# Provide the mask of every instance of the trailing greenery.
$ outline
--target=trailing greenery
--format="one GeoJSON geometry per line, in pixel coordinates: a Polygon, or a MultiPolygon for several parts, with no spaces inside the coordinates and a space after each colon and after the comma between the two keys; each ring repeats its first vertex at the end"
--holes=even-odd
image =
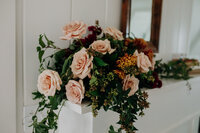
{"type": "MultiPolygon", "coordinates": [[[[39,92],[37,91],[32,93],[33,95],[33,100],[38,100],[40,101],[37,109],[35,113],[32,117],[32,118],[33,123],[29,126],[33,126],[33,133],[47,133],[50,131],[48,130],[53,130],[55,132],[57,129],[57,122],[59,115],[60,111],[64,105],[64,104],[67,99],[65,93],[65,87],[61,85],[61,91],[57,91],[55,95],[56,96],[50,96],[46,97],[39,92]],[[37,117],[38,112],[46,112],[47,116],[45,117],[41,120],[39,120],[38,115],[37,117]]],[[[66,54],[65,49],[61,49],[55,46],[53,41],[49,40],[46,36],[41,34],[39,37],[39,46],[37,47],[38,57],[38,58],[40,62],[40,67],[39,71],[41,72],[45,69],[49,69],[53,70],[58,71],[60,72],[63,83],[67,83],[70,77],[71,70],[69,68],[70,64],[71,66],[72,59],[72,55],[68,57],[64,54],[66,54]],[[53,49],[56,50],[55,53],[49,56],[43,57],[44,53],[49,49],[53,49]],[[63,64],[62,67],[55,66],[59,64],[63,64]],[[45,38],[46,42],[42,40],[45,38]],[[65,75],[65,73],[67,73],[70,75],[65,75]]]]}
{"type": "Polygon", "coordinates": [[[156,65],[155,69],[156,67],[155,71],[157,71],[163,79],[164,78],[168,78],[179,79],[188,80],[190,78],[189,73],[192,70],[191,67],[189,67],[183,59],[177,59],[179,60],[174,60],[170,61],[167,63],[161,63],[161,60],[157,61],[155,67],[156,65]]]}

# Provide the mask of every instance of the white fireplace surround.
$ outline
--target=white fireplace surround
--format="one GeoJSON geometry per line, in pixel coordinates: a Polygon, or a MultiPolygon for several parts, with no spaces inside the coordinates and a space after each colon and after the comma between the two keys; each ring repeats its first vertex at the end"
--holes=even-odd
{"type": "MultiPolygon", "coordinates": [[[[192,89],[190,90],[187,85],[187,81],[173,80],[163,80],[163,87],[159,89],[160,88],[149,90],[151,89],[147,90],[149,97],[148,101],[150,102],[150,108],[145,111],[145,117],[140,117],[136,123],[136,127],[140,130],[136,133],[198,133],[198,128],[200,113],[200,103],[199,105],[200,98],[199,93],[200,95],[200,76],[196,76],[188,81],[191,85],[192,89]]],[[[58,133],[104,133],[108,132],[108,129],[111,123],[116,127],[115,123],[118,119],[118,114],[111,111],[105,112],[103,109],[99,111],[99,115],[95,118],[92,118],[91,107],[87,107],[87,104],[85,103],[81,105],[72,104],[69,100],[62,109],[59,119],[59,128],[58,133]]],[[[30,106],[24,108],[25,115],[27,115],[24,120],[25,124],[26,125],[30,124],[31,117],[32,111],[34,111],[36,107],[28,107],[30,106]]],[[[31,129],[25,127],[26,133],[30,133],[31,129]]]]}

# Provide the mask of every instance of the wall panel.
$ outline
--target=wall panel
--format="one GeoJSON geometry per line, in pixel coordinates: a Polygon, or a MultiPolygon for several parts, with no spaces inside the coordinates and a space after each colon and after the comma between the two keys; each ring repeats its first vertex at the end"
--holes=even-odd
{"type": "Polygon", "coordinates": [[[0,91],[1,89],[0,96],[0,107],[1,105],[0,114],[0,133],[16,133],[16,41],[16,37],[16,32],[15,27],[16,29],[15,22],[15,7],[16,1],[14,0],[1,0],[0,3],[0,45],[1,49],[0,56],[0,74],[1,72],[0,81],[0,91]]]}
{"type": "Polygon", "coordinates": [[[106,26],[113,27],[115,27],[119,29],[120,25],[121,10],[121,6],[122,0],[106,0],[107,4],[105,5],[107,5],[106,9],[107,7],[106,12],[107,10],[106,16],[107,14],[106,19],[106,26]]]}
{"type": "Polygon", "coordinates": [[[25,105],[29,105],[34,103],[32,100],[32,91],[37,89],[37,84],[38,68],[39,68],[37,55],[36,51],[36,47],[38,43],[38,38],[39,34],[45,33],[49,38],[50,39],[54,41],[57,46],[62,47],[63,47],[68,44],[66,42],[59,39],[62,34],[62,28],[64,25],[70,21],[71,10],[70,9],[71,1],[67,0],[59,0],[59,2],[56,0],[24,0],[24,17],[23,15],[24,23],[24,27],[23,36],[24,40],[23,44],[24,48],[24,101],[25,105]]]}
{"type": "Polygon", "coordinates": [[[105,25],[106,4],[106,0],[83,0],[85,1],[77,0],[72,0],[72,20],[80,20],[84,21],[87,25],[95,24],[95,20],[99,20],[100,23],[104,25],[103,26],[105,25]]]}

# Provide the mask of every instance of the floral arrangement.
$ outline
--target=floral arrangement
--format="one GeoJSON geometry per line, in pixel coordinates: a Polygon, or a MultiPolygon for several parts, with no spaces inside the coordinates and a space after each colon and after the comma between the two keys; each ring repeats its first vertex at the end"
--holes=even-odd
{"type": "Polygon", "coordinates": [[[153,51],[148,48],[148,43],[140,38],[124,38],[122,32],[114,28],[109,27],[105,29],[102,29],[97,22],[95,26],[91,26],[87,27],[82,21],[74,21],[67,25],[63,28],[64,36],[60,38],[67,41],[71,39],[71,43],[68,48],[62,49],[54,45],[53,41],[49,40],[45,34],[39,35],[39,45],[37,48],[38,56],[40,63],[40,68],[39,70],[41,73],[38,78],[38,91],[33,92],[34,100],[39,99],[39,105],[35,113],[32,118],[33,133],[47,133],[51,130],[57,131],[57,122],[61,108],[63,107],[66,100],[67,100],[75,104],[80,104],[84,101],[89,101],[94,116],[98,115],[98,110],[103,109],[106,111],[109,110],[119,113],[119,129],[115,130],[111,125],[109,133],[117,133],[124,130],[128,133],[133,133],[137,130],[134,124],[138,116],[143,116],[144,114],[143,110],[149,107],[149,102],[147,101],[148,95],[142,88],[154,88],[161,87],[162,83],[154,69],[155,64],[153,51]],[[41,111],[46,111],[47,116],[40,121],[36,114],[41,111]],[[44,52],[50,49],[54,50],[53,54],[44,57],[44,52]]]}

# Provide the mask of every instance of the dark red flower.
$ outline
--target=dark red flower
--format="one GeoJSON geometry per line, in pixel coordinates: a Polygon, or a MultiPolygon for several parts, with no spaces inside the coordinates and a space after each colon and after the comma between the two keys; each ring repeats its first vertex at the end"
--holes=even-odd
{"type": "Polygon", "coordinates": [[[98,35],[100,35],[102,33],[102,29],[99,27],[98,26],[96,33],[98,35]]]}
{"type": "Polygon", "coordinates": [[[89,26],[88,29],[89,31],[94,32],[98,29],[94,26],[89,26]]]}
{"type": "Polygon", "coordinates": [[[86,43],[86,39],[80,39],[81,42],[84,46],[86,43]]]}
{"type": "Polygon", "coordinates": [[[162,81],[160,80],[159,79],[157,84],[158,88],[161,88],[162,86],[162,81]]]}
{"type": "Polygon", "coordinates": [[[157,81],[155,81],[152,86],[152,88],[157,88],[157,81]]]}
{"type": "Polygon", "coordinates": [[[72,54],[74,53],[68,48],[67,47],[65,57],[67,58],[68,57],[72,54]]]}
{"type": "Polygon", "coordinates": [[[90,34],[85,38],[86,40],[86,42],[90,44],[94,42],[97,38],[95,34],[90,34]]]}
{"type": "Polygon", "coordinates": [[[100,35],[102,31],[103,30],[99,27],[94,26],[90,26],[89,25],[88,30],[92,32],[92,34],[100,35]]]}
{"type": "Polygon", "coordinates": [[[158,74],[157,72],[153,72],[153,76],[156,81],[160,80],[159,79],[158,74]]]}

